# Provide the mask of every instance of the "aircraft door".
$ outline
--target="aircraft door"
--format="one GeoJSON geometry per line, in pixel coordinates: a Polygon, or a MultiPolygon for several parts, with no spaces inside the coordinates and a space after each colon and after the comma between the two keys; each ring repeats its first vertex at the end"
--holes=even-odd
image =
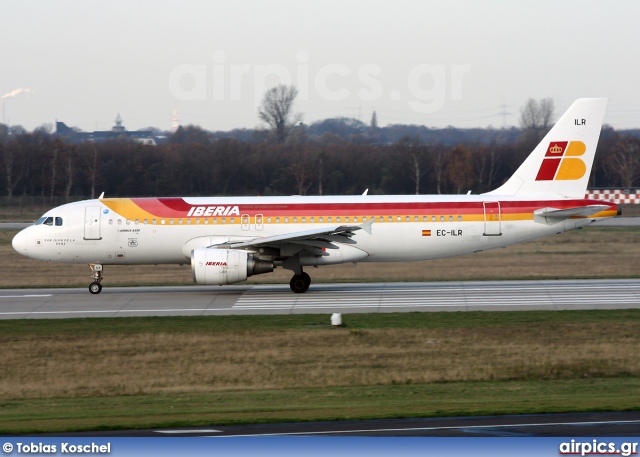
{"type": "Polygon", "coordinates": [[[261,214],[256,214],[255,217],[255,229],[259,231],[263,230],[263,215],[261,214]]]}
{"type": "Polygon", "coordinates": [[[85,208],[84,240],[101,240],[100,228],[100,224],[101,214],[102,208],[97,206],[90,206],[85,208]]]}
{"type": "Polygon", "coordinates": [[[501,236],[501,219],[500,202],[483,202],[484,212],[484,236],[501,236]]]}

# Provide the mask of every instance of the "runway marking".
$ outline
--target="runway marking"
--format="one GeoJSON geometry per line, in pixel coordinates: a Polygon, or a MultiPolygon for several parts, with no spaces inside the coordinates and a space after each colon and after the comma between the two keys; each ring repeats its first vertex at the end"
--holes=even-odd
{"type": "Polygon", "coordinates": [[[214,436],[213,438],[243,437],[260,436],[275,436],[298,435],[346,434],[355,433],[392,432],[412,431],[451,430],[504,428],[529,427],[541,427],[567,425],[574,426],[589,425],[626,424],[640,424],[640,420],[630,420],[626,421],[601,421],[579,422],[564,422],[542,423],[507,424],[447,426],[431,427],[421,427],[399,428],[351,430],[317,431],[299,432],[268,433],[214,436]]]}
{"type": "Polygon", "coordinates": [[[50,297],[54,295],[50,294],[46,294],[38,295],[33,294],[29,295],[10,295],[8,296],[0,295],[0,298],[31,298],[46,297],[50,297]]]}
{"type": "Polygon", "coordinates": [[[196,312],[211,311],[221,311],[228,310],[231,308],[219,309],[210,309],[206,308],[200,309],[185,309],[180,308],[176,309],[143,309],[123,310],[119,309],[115,310],[80,310],[58,311],[26,311],[4,312],[0,312],[0,315],[48,314],[66,314],[107,313],[118,313],[161,312],[183,312],[192,311],[196,312]]]}
{"type": "Polygon", "coordinates": [[[210,429],[204,429],[200,430],[155,430],[156,433],[169,434],[189,434],[210,433],[222,433],[224,432],[220,430],[210,429]]]}

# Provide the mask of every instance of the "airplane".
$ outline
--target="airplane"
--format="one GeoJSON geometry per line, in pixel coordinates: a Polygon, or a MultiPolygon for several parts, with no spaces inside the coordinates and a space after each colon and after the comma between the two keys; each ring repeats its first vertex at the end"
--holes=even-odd
{"type": "Polygon", "coordinates": [[[290,289],[296,293],[305,293],[312,281],[303,268],[354,262],[403,262],[433,259],[485,251],[583,227],[602,219],[620,215],[619,207],[613,203],[584,199],[607,103],[606,98],[577,99],[509,179],[500,187],[484,194],[379,196],[370,195],[344,196],[104,198],[69,203],[47,211],[35,224],[24,229],[13,238],[12,245],[17,252],[32,259],[73,264],[87,263],[93,272],[89,290],[93,295],[101,292],[105,265],[190,264],[195,284],[223,285],[241,282],[252,276],[271,272],[276,268],[292,270],[290,289]]]}

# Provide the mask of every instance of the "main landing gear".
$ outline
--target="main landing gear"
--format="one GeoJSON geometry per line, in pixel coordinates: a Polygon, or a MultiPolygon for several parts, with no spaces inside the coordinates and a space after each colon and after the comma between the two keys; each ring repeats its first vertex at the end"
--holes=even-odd
{"type": "Polygon", "coordinates": [[[100,264],[91,264],[89,265],[93,273],[92,278],[95,280],[89,286],[89,290],[91,294],[98,294],[101,292],[102,288],[101,282],[103,278],[103,266],[100,264]]]}
{"type": "Polygon", "coordinates": [[[307,273],[301,272],[301,274],[295,274],[292,278],[290,282],[290,286],[291,290],[295,293],[305,293],[309,288],[311,282],[311,278],[307,273]]]}

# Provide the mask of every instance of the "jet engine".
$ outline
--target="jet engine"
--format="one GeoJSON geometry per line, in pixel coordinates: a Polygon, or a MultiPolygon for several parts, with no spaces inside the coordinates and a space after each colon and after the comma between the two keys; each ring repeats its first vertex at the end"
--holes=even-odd
{"type": "Polygon", "coordinates": [[[196,248],[191,253],[191,263],[194,282],[198,284],[207,285],[217,285],[230,284],[246,280],[248,276],[272,272],[274,268],[273,262],[253,258],[254,254],[246,251],[210,248],[196,248]]]}

